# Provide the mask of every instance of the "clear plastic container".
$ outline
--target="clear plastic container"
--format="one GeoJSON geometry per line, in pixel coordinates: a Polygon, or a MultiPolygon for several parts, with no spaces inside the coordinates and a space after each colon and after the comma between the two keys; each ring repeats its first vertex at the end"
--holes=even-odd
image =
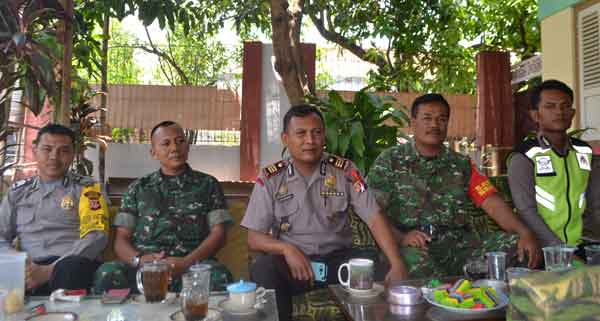
{"type": "Polygon", "coordinates": [[[11,314],[21,311],[24,305],[25,283],[25,265],[27,254],[23,252],[8,251],[0,252],[0,269],[3,273],[0,273],[0,290],[6,291],[6,295],[4,298],[4,303],[2,307],[3,311],[7,314],[11,314]]]}

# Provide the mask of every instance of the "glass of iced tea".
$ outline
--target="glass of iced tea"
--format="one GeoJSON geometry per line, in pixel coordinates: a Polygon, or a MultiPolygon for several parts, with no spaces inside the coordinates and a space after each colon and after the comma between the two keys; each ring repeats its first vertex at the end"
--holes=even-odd
{"type": "Polygon", "coordinates": [[[182,276],[182,284],[181,299],[182,311],[185,317],[186,321],[199,321],[204,319],[208,312],[208,304],[210,292],[210,277],[211,273],[210,269],[210,265],[204,264],[195,264],[191,270],[182,276]]]}
{"type": "Polygon", "coordinates": [[[147,262],[142,265],[137,272],[136,277],[138,290],[143,294],[147,303],[154,303],[161,302],[166,298],[169,282],[169,265],[164,261],[155,261],[151,262],[147,262]]]}

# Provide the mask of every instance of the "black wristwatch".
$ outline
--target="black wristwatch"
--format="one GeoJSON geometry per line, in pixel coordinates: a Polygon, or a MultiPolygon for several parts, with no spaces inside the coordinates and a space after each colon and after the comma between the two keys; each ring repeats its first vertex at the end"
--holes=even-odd
{"type": "Polygon", "coordinates": [[[139,253],[132,257],[131,262],[132,266],[137,268],[140,265],[141,255],[142,257],[141,253],[139,253]]]}

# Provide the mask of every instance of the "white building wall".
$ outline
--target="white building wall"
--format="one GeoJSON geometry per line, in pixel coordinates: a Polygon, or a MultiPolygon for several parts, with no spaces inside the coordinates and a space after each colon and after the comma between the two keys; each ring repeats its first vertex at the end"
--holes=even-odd
{"type": "MultiPolygon", "coordinates": [[[[159,162],[153,159],[150,155],[150,144],[128,144],[110,143],[107,150],[105,177],[137,178],[153,172],[159,168],[159,162]]],[[[221,181],[239,181],[239,167],[240,157],[239,146],[195,146],[190,146],[188,162],[192,168],[209,174],[214,176],[221,181]]],[[[90,149],[86,156],[94,162],[94,177],[98,178],[97,170],[98,166],[98,156],[97,149],[90,149]]]]}

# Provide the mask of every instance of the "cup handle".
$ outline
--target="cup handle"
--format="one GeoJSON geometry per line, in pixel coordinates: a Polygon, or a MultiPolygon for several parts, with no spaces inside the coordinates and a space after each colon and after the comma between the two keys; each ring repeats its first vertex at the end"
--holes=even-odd
{"type": "Polygon", "coordinates": [[[338,269],[338,280],[340,283],[342,285],[348,288],[350,285],[350,267],[348,263],[344,263],[340,265],[338,269]],[[341,276],[341,272],[344,267],[346,267],[348,271],[348,279],[344,281],[341,276]]]}
{"type": "Polygon", "coordinates": [[[463,269],[464,275],[466,278],[470,278],[470,276],[468,272],[468,263],[464,265],[463,264],[463,269]]]}
{"type": "Polygon", "coordinates": [[[141,269],[138,269],[137,273],[136,271],[136,282],[138,290],[142,295],[144,295],[143,286],[142,276],[142,272],[141,269]]]}
{"type": "Polygon", "coordinates": [[[266,289],[263,287],[258,287],[256,291],[256,299],[257,301],[263,298],[266,294],[266,289]]]}

